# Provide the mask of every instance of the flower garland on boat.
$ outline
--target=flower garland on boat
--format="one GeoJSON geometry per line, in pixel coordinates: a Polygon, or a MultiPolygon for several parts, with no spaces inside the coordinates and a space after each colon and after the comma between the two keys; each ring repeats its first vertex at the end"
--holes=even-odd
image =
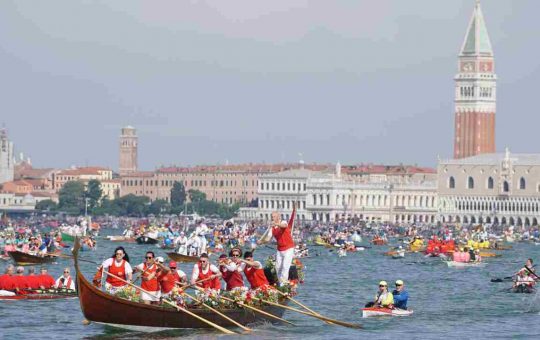
{"type": "Polygon", "coordinates": [[[129,286],[126,286],[114,292],[114,296],[131,301],[136,302],[142,302],[141,299],[140,294],[137,289],[134,288],[129,286]]]}

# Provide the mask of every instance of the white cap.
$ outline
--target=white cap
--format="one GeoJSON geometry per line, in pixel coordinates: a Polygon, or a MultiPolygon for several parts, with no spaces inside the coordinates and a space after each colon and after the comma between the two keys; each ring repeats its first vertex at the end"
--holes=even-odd
{"type": "Polygon", "coordinates": [[[162,257],[158,257],[157,256],[156,261],[160,263],[164,263],[164,258],[162,257]]]}

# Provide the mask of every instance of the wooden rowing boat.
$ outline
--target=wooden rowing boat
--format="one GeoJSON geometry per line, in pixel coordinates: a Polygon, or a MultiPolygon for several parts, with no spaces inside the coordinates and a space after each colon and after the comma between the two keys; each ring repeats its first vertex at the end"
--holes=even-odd
{"type": "Polygon", "coordinates": [[[11,296],[0,296],[0,300],[45,300],[68,299],[74,299],[78,297],[76,291],[69,290],[63,289],[58,290],[56,289],[50,289],[48,290],[39,290],[27,293],[28,294],[19,294],[11,296]]]}
{"type": "Polygon", "coordinates": [[[26,253],[19,251],[11,251],[7,253],[17,265],[32,265],[50,263],[54,262],[58,258],[55,256],[47,255],[43,256],[39,256],[26,253]]]}
{"type": "Polygon", "coordinates": [[[406,310],[394,308],[394,309],[378,307],[365,307],[367,308],[362,308],[362,317],[364,318],[378,316],[409,316],[413,314],[413,310],[406,310]]]}
{"type": "Polygon", "coordinates": [[[134,243],[136,242],[135,238],[128,237],[124,236],[107,236],[106,239],[112,242],[119,242],[134,243]]]}
{"type": "Polygon", "coordinates": [[[198,261],[200,257],[184,255],[172,252],[168,252],[167,255],[171,260],[182,263],[194,263],[198,261]]]}
{"type": "MultiPolygon", "coordinates": [[[[84,317],[89,321],[111,325],[116,327],[139,330],[147,329],[158,330],[185,328],[189,329],[198,328],[210,328],[209,325],[192,316],[175,309],[135,302],[116,297],[102,291],[91,284],[83,275],[78,265],[78,248],[76,247],[73,252],[80,306],[84,317]]],[[[236,308],[232,309],[220,309],[222,313],[243,325],[262,322],[274,322],[273,318],[260,314],[256,314],[249,309],[236,308]]],[[[205,308],[194,308],[188,307],[189,311],[210,321],[221,326],[231,326],[231,322],[205,308]]],[[[260,307],[263,311],[279,317],[283,315],[285,309],[273,306],[260,307]]],[[[286,304],[285,298],[280,304],[286,304]]]]}

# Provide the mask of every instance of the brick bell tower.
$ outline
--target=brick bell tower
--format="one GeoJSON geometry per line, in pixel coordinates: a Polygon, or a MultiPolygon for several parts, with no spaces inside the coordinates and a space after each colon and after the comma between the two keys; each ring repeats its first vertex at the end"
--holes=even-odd
{"type": "Polygon", "coordinates": [[[494,58],[491,44],[479,0],[477,0],[476,4],[459,57],[459,72],[455,78],[455,125],[454,148],[454,159],[463,158],[485,153],[495,153],[495,123],[496,101],[496,81],[497,77],[494,71],[494,58]]]}
{"type": "Polygon", "coordinates": [[[120,150],[119,157],[119,172],[121,176],[136,172],[137,170],[138,139],[135,128],[131,126],[127,126],[121,129],[121,133],[119,141],[120,150]]]}

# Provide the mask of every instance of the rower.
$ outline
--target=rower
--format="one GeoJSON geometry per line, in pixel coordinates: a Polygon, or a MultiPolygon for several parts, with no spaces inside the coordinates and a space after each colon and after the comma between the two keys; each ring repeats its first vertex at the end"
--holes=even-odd
{"type": "Polygon", "coordinates": [[[55,282],[54,278],[50,275],[45,267],[41,267],[41,273],[38,277],[39,287],[42,289],[49,289],[54,287],[55,282]]]}
{"type": "Polygon", "coordinates": [[[217,290],[221,289],[221,284],[219,279],[221,276],[219,269],[214,265],[209,263],[209,259],[207,254],[203,253],[200,257],[198,263],[195,264],[193,268],[191,280],[191,284],[197,283],[197,287],[198,286],[205,289],[213,289],[217,290]],[[204,282],[196,283],[199,281],[203,281],[204,282]]]}
{"type": "Polygon", "coordinates": [[[169,263],[169,267],[171,270],[175,278],[175,282],[182,284],[188,283],[187,282],[187,276],[182,270],[178,269],[177,268],[177,263],[174,261],[170,261],[169,263]]]}
{"type": "Polygon", "coordinates": [[[14,291],[16,290],[15,280],[14,276],[15,268],[13,265],[8,265],[6,268],[4,275],[0,275],[0,296],[11,296],[15,295],[14,291]]]}
{"type": "Polygon", "coordinates": [[[159,284],[161,292],[161,301],[168,299],[176,283],[176,278],[171,268],[167,268],[164,264],[164,259],[161,257],[157,257],[155,263],[158,268],[157,271],[157,280],[159,284]]]}
{"type": "Polygon", "coordinates": [[[56,280],[54,288],[59,289],[64,289],[75,290],[75,284],[70,275],[70,270],[69,268],[65,268],[63,272],[63,275],[61,276],[56,280]]]}
{"type": "Polygon", "coordinates": [[[407,308],[407,304],[409,296],[408,292],[405,290],[404,286],[404,282],[401,280],[397,280],[395,283],[396,288],[395,289],[392,293],[394,301],[394,307],[400,309],[406,310],[407,308]]]}
{"type": "Polygon", "coordinates": [[[523,270],[519,272],[513,285],[513,288],[516,288],[520,286],[523,286],[527,288],[533,288],[535,284],[535,280],[530,274],[527,270],[523,270]]]}
{"type": "Polygon", "coordinates": [[[240,268],[244,273],[247,279],[251,286],[251,289],[256,289],[268,286],[269,283],[265,275],[264,270],[262,264],[258,261],[253,261],[253,252],[247,251],[244,255],[244,259],[239,260],[242,262],[240,268]]]}
{"type": "Polygon", "coordinates": [[[239,260],[243,252],[238,248],[232,248],[229,253],[229,258],[223,253],[219,258],[219,269],[221,273],[222,278],[226,283],[226,290],[230,291],[236,288],[244,287],[244,284],[240,269],[239,268],[240,262],[239,260]]]}
{"type": "Polygon", "coordinates": [[[33,267],[29,267],[28,270],[27,280],[30,289],[39,289],[39,283],[38,276],[35,275],[35,268],[33,267]]]}
{"type": "Polygon", "coordinates": [[[98,287],[101,287],[102,274],[104,270],[112,274],[112,275],[107,275],[106,280],[105,288],[109,293],[114,294],[118,291],[126,287],[126,283],[124,281],[132,281],[132,268],[129,262],[129,257],[124,248],[122,247],[117,247],[112,256],[104,261],[100,267],[98,267],[98,271],[93,279],[93,284],[98,287]]]}
{"type": "Polygon", "coordinates": [[[295,246],[292,235],[292,229],[296,213],[296,207],[293,201],[293,210],[288,222],[284,221],[279,222],[279,215],[276,211],[272,215],[273,225],[263,235],[259,241],[258,244],[269,242],[273,235],[277,242],[276,264],[275,266],[280,286],[288,283],[289,271],[293,259],[295,246]]]}
{"type": "Polygon", "coordinates": [[[386,281],[380,281],[379,286],[379,290],[377,293],[373,302],[369,302],[366,306],[367,308],[372,307],[393,308],[394,301],[392,293],[388,291],[388,285],[386,281]]]}
{"type": "Polygon", "coordinates": [[[24,274],[24,267],[20,266],[19,265],[16,269],[16,276],[14,276],[17,291],[26,290],[30,288],[30,285],[25,275],[24,274]]]}
{"type": "Polygon", "coordinates": [[[147,251],[145,257],[145,262],[142,263],[135,267],[134,272],[141,272],[141,288],[147,292],[141,292],[141,299],[144,304],[158,304],[160,291],[159,284],[157,278],[157,266],[154,261],[155,261],[155,254],[151,251],[147,251]]]}

